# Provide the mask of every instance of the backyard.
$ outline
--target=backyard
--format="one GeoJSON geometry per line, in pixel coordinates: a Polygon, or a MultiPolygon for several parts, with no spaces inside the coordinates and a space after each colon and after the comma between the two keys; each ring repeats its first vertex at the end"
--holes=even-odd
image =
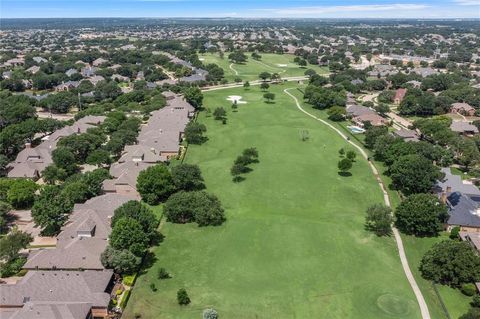
{"type": "Polygon", "coordinates": [[[393,238],[379,238],[364,230],[363,222],[366,208],[372,204],[382,202],[382,194],[365,160],[358,157],[349,177],[340,176],[337,169],[338,151],[342,147],[349,149],[347,143],[329,129],[299,112],[283,90],[292,84],[276,85],[270,90],[277,95],[276,103],[268,104],[263,101],[261,92],[256,86],[246,91],[242,88],[206,92],[204,105],[211,109],[221,106],[227,109],[227,124],[223,124],[202,112],[198,120],[207,125],[209,141],[200,146],[189,146],[186,162],[200,165],[206,181],[207,190],[218,195],[226,210],[227,222],[219,227],[200,228],[193,224],[183,225],[165,223],[161,229],[165,239],[154,251],[157,260],[145,274],[139,277],[125,313],[125,318],[133,318],[135,314],[141,314],[143,318],[200,318],[204,308],[213,307],[225,318],[419,318],[419,308],[401,267],[393,238]],[[256,164],[243,182],[233,183],[230,168],[235,158],[247,147],[257,147],[261,163],[256,164]],[[178,306],[175,293],[181,288],[186,288],[193,303],[187,306],[178,306]],[[238,111],[233,113],[226,99],[230,95],[239,95],[248,103],[239,105],[238,111]],[[167,280],[156,279],[159,267],[165,267],[174,277],[167,280]],[[301,131],[308,131],[309,140],[302,141],[301,131]],[[149,287],[153,282],[159,290],[154,293],[149,287]]]}

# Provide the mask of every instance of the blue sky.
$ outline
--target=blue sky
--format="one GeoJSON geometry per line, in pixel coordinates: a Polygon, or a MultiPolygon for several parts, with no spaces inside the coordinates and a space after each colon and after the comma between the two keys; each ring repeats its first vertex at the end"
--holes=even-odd
{"type": "Polygon", "coordinates": [[[227,17],[252,17],[325,18],[480,18],[480,0],[423,0],[418,1],[398,0],[316,1],[304,0],[173,0],[0,0],[0,18],[65,17],[227,17]]]}

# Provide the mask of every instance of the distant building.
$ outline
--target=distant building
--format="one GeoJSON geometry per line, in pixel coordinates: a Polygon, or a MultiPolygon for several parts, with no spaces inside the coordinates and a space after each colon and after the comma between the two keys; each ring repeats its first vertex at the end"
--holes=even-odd
{"type": "Polygon", "coordinates": [[[476,109],[467,103],[454,103],[451,105],[450,112],[456,114],[454,113],[461,114],[467,116],[474,116],[476,112],[476,109]]]}
{"type": "Polygon", "coordinates": [[[459,121],[453,121],[450,127],[451,130],[462,135],[471,136],[479,133],[479,132],[478,128],[474,125],[467,122],[459,121]]]}

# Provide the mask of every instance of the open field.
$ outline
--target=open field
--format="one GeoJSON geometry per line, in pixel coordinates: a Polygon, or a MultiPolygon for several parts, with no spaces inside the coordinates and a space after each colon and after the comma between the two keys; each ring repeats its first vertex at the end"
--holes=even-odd
{"type": "MultiPolygon", "coordinates": [[[[435,243],[448,238],[444,235],[436,238],[419,238],[412,236],[406,236],[402,235],[404,245],[410,267],[426,301],[432,318],[448,319],[442,307],[441,302],[435,292],[431,282],[423,279],[418,269],[421,260],[425,252],[435,243]]],[[[437,285],[438,292],[446,307],[451,318],[457,318],[468,310],[471,298],[464,295],[458,290],[447,286],[437,285]]],[[[309,105],[303,102],[303,107],[309,112],[321,118],[327,120],[327,116],[326,111],[315,109],[309,105]]],[[[346,128],[346,122],[331,122],[336,126],[343,129],[343,132],[350,135],[354,140],[363,141],[364,135],[352,135],[346,128]]],[[[397,192],[391,190],[387,190],[393,207],[395,207],[401,202],[397,192]]],[[[301,101],[302,93],[296,90],[290,91],[301,101]]],[[[385,170],[383,163],[376,162],[376,165],[381,173],[385,170]]],[[[387,175],[382,175],[382,179],[386,185],[390,184],[390,179],[387,175]]]]}
{"type": "Polygon", "coordinates": [[[252,59],[248,53],[248,61],[244,64],[232,64],[228,59],[228,54],[225,54],[224,59],[221,59],[218,54],[213,54],[207,53],[205,54],[200,54],[199,58],[203,59],[204,64],[215,63],[224,69],[226,79],[231,82],[238,77],[245,81],[258,80],[258,75],[262,72],[279,73],[281,77],[303,76],[305,71],[310,68],[315,70],[318,74],[328,73],[328,68],[310,65],[304,68],[299,67],[296,63],[293,62],[294,56],[287,54],[274,54],[262,53],[262,59],[259,61],[252,59]]]}
{"type": "Polygon", "coordinates": [[[289,97],[281,92],[287,86],[278,86],[271,90],[278,96],[275,104],[264,104],[258,88],[221,90],[205,94],[205,106],[212,108],[221,105],[228,108],[228,123],[223,125],[202,113],[199,120],[207,125],[209,140],[205,145],[190,147],[186,162],[200,164],[209,190],[218,195],[225,206],[228,220],[222,227],[199,228],[194,225],[177,225],[166,223],[161,230],[166,240],[154,251],[158,261],[138,280],[124,318],[132,318],[135,313],[141,313],[143,318],[200,318],[203,308],[214,307],[225,318],[419,318],[419,309],[401,268],[393,238],[377,238],[363,229],[364,212],[367,207],[382,200],[381,193],[365,161],[360,159],[355,163],[351,177],[342,177],[337,174],[338,149],[348,145],[328,129],[297,111],[289,97]],[[245,147],[257,146],[260,154],[260,163],[255,165],[244,181],[238,184],[232,183],[229,168],[236,157],[245,147]],[[176,304],[176,291],[183,287],[187,288],[193,303],[185,308],[176,304]],[[238,112],[233,113],[224,99],[230,95],[242,95],[247,104],[241,105],[238,112]],[[173,279],[161,281],[156,278],[157,270],[163,266],[173,274],[173,279]],[[310,139],[303,143],[300,138],[300,130],[309,130],[310,139]],[[153,293],[148,287],[152,281],[159,290],[153,293]]]}

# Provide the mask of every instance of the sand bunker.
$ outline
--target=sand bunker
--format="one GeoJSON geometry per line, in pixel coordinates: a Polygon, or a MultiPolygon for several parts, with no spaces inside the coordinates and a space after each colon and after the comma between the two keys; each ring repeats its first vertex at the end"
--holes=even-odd
{"type": "Polygon", "coordinates": [[[227,96],[229,97],[225,100],[232,101],[230,102],[240,104],[244,104],[248,103],[246,101],[242,101],[242,96],[237,96],[233,95],[235,96],[227,96]]]}
{"type": "Polygon", "coordinates": [[[287,64],[277,64],[278,67],[286,67],[289,65],[287,64]]]}

